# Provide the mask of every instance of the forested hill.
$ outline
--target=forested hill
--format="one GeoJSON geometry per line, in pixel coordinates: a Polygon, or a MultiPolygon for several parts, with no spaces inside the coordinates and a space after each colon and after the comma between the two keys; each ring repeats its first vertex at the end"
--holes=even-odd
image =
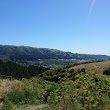
{"type": "Polygon", "coordinates": [[[54,49],[42,48],[36,48],[25,46],[18,46],[4,45],[0,45],[0,58],[7,58],[13,60],[13,59],[18,60],[30,60],[45,59],[69,59],[84,60],[90,60],[105,59],[110,59],[110,56],[102,55],[94,55],[84,54],[80,54],[68,52],[66,52],[54,49]]]}
{"type": "Polygon", "coordinates": [[[28,78],[30,78],[39,74],[40,74],[45,71],[49,70],[49,68],[34,66],[30,65],[32,66],[23,66],[18,64],[14,62],[8,61],[9,62],[4,62],[0,61],[0,79],[3,75],[3,77],[6,76],[10,76],[17,79],[28,78]]]}

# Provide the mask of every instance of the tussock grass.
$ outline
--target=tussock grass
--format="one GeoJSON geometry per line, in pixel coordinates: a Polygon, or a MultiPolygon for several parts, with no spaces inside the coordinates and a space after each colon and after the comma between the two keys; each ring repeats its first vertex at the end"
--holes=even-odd
{"type": "Polygon", "coordinates": [[[69,68],[71,70],[72,69],[76,70],[80,69],[85,68],[86,73],[94,73],[98,74],[101,73],[102,75],[103,71],[104,71],[110,68],[110,60],[107,61],[97,62],[92,63],[84,64],[77,65],[69,68]]]}

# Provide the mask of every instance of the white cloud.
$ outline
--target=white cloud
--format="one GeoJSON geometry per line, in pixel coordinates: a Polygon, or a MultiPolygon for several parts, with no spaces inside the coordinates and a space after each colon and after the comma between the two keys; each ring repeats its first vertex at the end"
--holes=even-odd
{"type": "Polygon", "coordinates": [[[91,6],[89,10],[88,16],[90,16],[92,12],[96,2],[96,0],[92,0],[91,6]]]}

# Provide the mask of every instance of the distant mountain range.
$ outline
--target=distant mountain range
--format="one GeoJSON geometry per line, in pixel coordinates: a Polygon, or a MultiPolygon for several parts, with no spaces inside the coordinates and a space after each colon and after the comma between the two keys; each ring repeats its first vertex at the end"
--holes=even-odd
{"type": "Polygon", "coordinates": [[[31,60],[46,59],[69,59],[84,60],[99,60],[110,59],[110,56],[104,55],[96,55],[84,54],[80,54],[68,52],[61,51],[56,49],[41,48],[37,48],[26,46],[20,46],[4,45],[0,45],[0,57],[1,59],[5,59],[6,57],[6,59],[15,60],[31,60]]]}

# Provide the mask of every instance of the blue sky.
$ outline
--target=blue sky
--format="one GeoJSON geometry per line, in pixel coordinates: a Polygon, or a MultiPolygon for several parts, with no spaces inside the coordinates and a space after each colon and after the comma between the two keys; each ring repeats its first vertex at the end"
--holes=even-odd
{"type": "Polygon", "coordinates": [[[38,47],[58,49],[66,51],[70,51],[76,53],[105,54],[110,55],[110,22],[110,0],[0,0],[0,44],[17,45],[21,45],[38,47]]]}

